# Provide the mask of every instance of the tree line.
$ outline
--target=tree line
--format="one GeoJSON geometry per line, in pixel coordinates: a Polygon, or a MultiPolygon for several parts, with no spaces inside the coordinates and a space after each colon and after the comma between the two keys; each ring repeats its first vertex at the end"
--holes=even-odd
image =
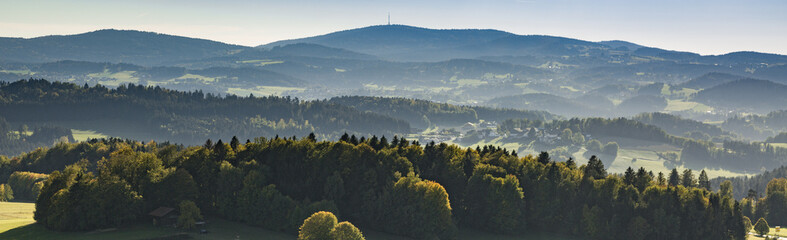
{"type": "Polygon", "coordinates": [[[626,177],[607,174],[601,159],[594,156],[580,167],[575,160],[555,163],[548,154],[520,157],[514,152],[491,146],[464,149],[455,145],[429,143],[425,144],[401,138],[342,136],[338,142],[318,141],[314,135],[302,138],[258,138],[244,143],[235,137],[229,143],[206,141],[202,146],[182,147],[173,145],[124,141],[97,141],[74,144],[61,144],[61,151],[44,150],[43,154],[73,163],[63,169],[52,172],[46,180],[36,203],[35,219],[48,228],[60,230],[83,230],[115,226],[143,218],[146,212],[161,206],[176,206],[184,201],[192,201],[205,213],[274,230],[296,233],[304,220],[316,212],[327,211],[365,228],[421,239],[432,238],[455,239],[458,228],[473,228],[494,233],[515,233],[534,230],[568,233],[593,239],[742,239],[746,233],[740,205],[731,195],[689,185],[672,185],[650,174],[635,174],[636,180],[632,181],[626,177]]]}
{"type": "Polygon", "coordinates": [[[244,139],[265,135],[303,136],[313,132],[322,133],[321,137],[334,138],[344,132],[371,134],[401,134],[410,132],[410,126],[406,121],[368,112],[362,112],[353,108],[322,101],[302,101],[296,98],[284,97],[239,97],[234,95],[220,96],[199,91],[183,92],[154,87],[130,84],[111,89],[100,85],[90,86],[80,86],[70,83],[32,79],[0,84],[0,114],[10,122],[47,122],[52,123],[85,122],[112,123],[95,125],[105,129],[97,129],[107,134],[128,136],[133,133],[135,139],[152,139],[191,144],[198,144],[208,138],[236,135],[244,139]]]}
{"type": "Polygon", "coordinates": [[[331,98],[329,102],[353,107],[362,111],[370,111],[380,114],[387,115],[408,121],[413,127],[425,129],[433,125],[444,126],[455,126],[470,122],[477,122],[481,119],[488,121],[502,121],[507,119],[520,118],[547,120],[554,119],[553,115],[547,112],[541,111],[533,111],[472,106],[461,106],[444,103],[438,103],[422,100],[403,98],[369,97],[365,96],[344,96],[331,98]]]}
{"type": "MultiPolygon", "coordinates": [[[[24,124],[14,127],[0,115],[0,155],[12,156],[26,152],[42,146],[50,146],[59,141],[74,141],[72,133],[70,129],[48,125],[43,125],[32,127],[24,124]]],[[[0,161],[4,161],[1,156],[0,161]]]]}

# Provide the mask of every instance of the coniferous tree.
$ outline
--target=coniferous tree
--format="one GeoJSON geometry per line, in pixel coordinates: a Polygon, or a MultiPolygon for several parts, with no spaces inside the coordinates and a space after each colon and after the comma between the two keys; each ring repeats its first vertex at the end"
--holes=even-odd
{"type": "Polygon", "coordinates": [[[645,170],[642,166],[637,172],[634,184],[637,189],[641,192],[645,190],[650,185],[653,178],[652,175],[645,170]]]}
{"type": "Polygon", "coordinates": [[[685,170],[684,170],[682,175],[681,178],[681,185],[683,185],[685,187],[695,187],[698,185],[697,184],[691,169],[687,169],[685,170]]]}
{"type": "Polygon", "coordinates": [[[566,167],[569,167],[567,168],[574,170],[572,169],[576,169],[576,163],[573,158],[574,157],[569,157],[569,158],[566,162],[566,167]]]}
{"type": "Polygon", "coordinates": [[[673,168],[673,169],[670,173],[668,180],[669,187],[670,186],[677,186],[681,184],[681,178],[676,168],[673,168]]]}
{"type": "Polygon", "coordinates": [[[624,174],[623,181],[625,184],[629,185],[633,185],[635,182],[635,174],[634,170],[630,167],[628,167],[624,174]]]}
{"type": "Polygon", "coordinates": [[[590,177],[594,179],[601,179],[606,178],[607,174],[606,170],[601,160],[594,155],[592,155],[587,164],[584,170],[584,175],[588,177],[590,177]]]}
{"type": "Polygon", "coordinates": [[[660,186],[666,186],[667,181],[663,173],[659,171],[657,179],[657,184],[660,186]]]}
{"type": "Polygon", "coordinates": [[[541,151],[537,158],[538,162],[542,163],[543,164],[547,164],[551,161],[551,157],[550,157],[548,152],[544,151],[541,151]]]}
{"type": "Polygon", "coordinates": [[[240,146],[240,142],[237,137],[238,136],[233,136],[230,143],[230,147],[234,150],[237,151],[239,146],[240,146]]]}
{"type": "Polygon", "coordinates": [[[710,190],[711,186],[710,187],[710,182],[708,177],[707,174],[704,169],[703,169],[700,174],[698,180],[698,187],[706,190],[710,190]]]}

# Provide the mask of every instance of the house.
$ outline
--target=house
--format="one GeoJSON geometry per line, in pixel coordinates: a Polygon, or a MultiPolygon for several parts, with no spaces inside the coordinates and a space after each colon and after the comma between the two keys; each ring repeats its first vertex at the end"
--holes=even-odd
{"type": "Polygon", "coordinates": [[[153,224],[156,226],[176,226],[177,222],[178,215],[174,208],[164,207],[160,207],[147,214],[153,217],[153,224]]]}
{"type": "Polygon", "coordinates": [[[459,130],[460,130],[461,133],[466,133],[473,130],[476,130],[476,125],[470,122],[467,122],[467,123],[461,126],[459,130]]]}

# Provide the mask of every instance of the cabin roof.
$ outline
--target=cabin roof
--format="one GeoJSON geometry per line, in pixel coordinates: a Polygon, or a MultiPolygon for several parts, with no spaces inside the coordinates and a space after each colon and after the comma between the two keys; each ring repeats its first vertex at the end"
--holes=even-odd
{"type": "Polygon", "coordinates": [[[163,217],[172,212],[173,210],[174,212],[174,208],[164,207],[160,207],[150,212],[149,215],[156,217],[163,217]]]}

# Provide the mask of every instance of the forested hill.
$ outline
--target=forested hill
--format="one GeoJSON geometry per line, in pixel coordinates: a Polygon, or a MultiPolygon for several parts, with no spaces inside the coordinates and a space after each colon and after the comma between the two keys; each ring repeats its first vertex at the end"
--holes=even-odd
{"type": "Polygon", "coordinates": [[[765,113],[777,110],[783,110],[787,104],[787,85],[765,80],[751,79],[743,79],[732,81],[703,90],[697,93],[694,100],[717,108],[726,109],[743,109],[760,113],[765,113]]]}
{"type": "Polygon", "coordinates": [[[148,32],[108,29],[74,35],[60,36],[47,36],[27,39],[19,38],[0,38],[0,60],[20,62],[45,62],[63,60],[76,60],[100,62],[129,63],[144,65],[148,66],[177,61],[200,59],[226,55],[247,48],[242,46],[228,44],[207,40],[175,36],[148,32]]]}
{"type": "Polygon", "coordinates": [[[743,79],[746,77],[724,73],[712,72],[690,80],[686,82],[680,84],[677,86],[696,89],[705,89],[736,80],[743,79]]]}
{"type": "Polygon", "coordinates": [[[535,231],[545,231],[576,235],[590,239],[744,239],[746,232],[741,209],[728,190],[712,192],[704,182],[699,189],[690,171],[682,175],[686,186],[675,181],[681,176],[654,175],[644,168],[623,178],[607,174],[603,163],[593,155],[582,167],[574,161],[553,162],[548,155],[519,157],[505,149],[489,146],[469,150],[446,144],[421,144],[396,137],[387,139],[374,137],[361,140],[353,135],[336,142],[317,141],[313,138],[258,138],[251,142],[209,143],[183,149],[173,145],[105,140],[60,145],[50,150],[40,150],[3,164],[4,170],[50,163],[76,163],[60,171],[51,172],[41,186],[34,217],[41,226],[60,231],[81,231],[121,226],[142,219],[147,212],[162,206],[177,206],[193,202],[203,213],[272,230],[294,233],[307,217],[318,211],[330,211],[361,227],[417,239],[457,239],[457,228],[469,228],[492,233],[513,234],[535,231]]]}
{"type": "Polygon", "coordinates": [[[410,125],[405,121],[373,113],[361,112],[353,108],[321,101],[303,101],[287,97],[239,97],[232,95],[221,97],[199,91],[191,92],[174,91],[157,87],[148,87],[130,84],[111,89],[99,85],[91,87],[59,82],[51,82],[44,80],[24,80],[0,85],[0,116],[5,116],[8,121],[14,123],[48,123],[58,126],[95,130],[113,136],[144,140],[170,141],[186,144],[199,144],[208,138],[218,139],[236,136],[247,139],[262,135],[302,136],[314,132],[323,137],[335,137],[345,132],[366,134],[389,135],[410,133],[410,125]]]}
{"type": "Polygon", "coordinates": [[[545,121],[554,119],[556,116],[544,111],[532,111],[471,106],[460,106],[415,99],[355,96],[345,96],[330,99],[329,102],[350,106],[362,111],[369,111],[389,116],[406,120],[414,127],[424,129],[432,125],[449,126],[458,126],[468,122],[477,122],[482,119],[486,121],[495,121],[499,122],[509,119],[519,119],[524,118],[528,119],[545,121]]]}
{"type": "Polygon", "coordinates": [[[723,130],[717,126],[704,123],[694,120],[682,118],[681,117],[664,113],[655,112],[653,113],[642,113],[631,118],[633,120],[656,126],[666,131],[667,133],[678,136],[690,136],[696,133],[706,136],[700,139],[709,140],[714,137],[725,136],[732,136],[733,134],[723,130]]]}

